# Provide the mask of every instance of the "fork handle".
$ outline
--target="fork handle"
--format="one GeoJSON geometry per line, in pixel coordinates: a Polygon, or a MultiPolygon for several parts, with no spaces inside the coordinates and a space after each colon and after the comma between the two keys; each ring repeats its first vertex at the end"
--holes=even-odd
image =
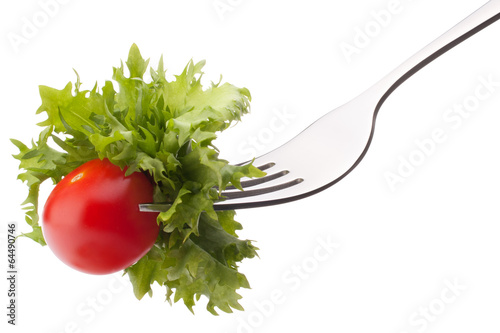
{"type": "Polygon", "coordinates": [[[402,83],[425,66],[437,58],[463,41],[500,19],[500,0],[491,0],[474,12],[445,33],[429,44],[395,69],[374,85],[370,91],[375,90],[376,95],[380,98],[380,92],[384,93],[377,106],[376,111],[380,106],[391,93],[402,83]]]}

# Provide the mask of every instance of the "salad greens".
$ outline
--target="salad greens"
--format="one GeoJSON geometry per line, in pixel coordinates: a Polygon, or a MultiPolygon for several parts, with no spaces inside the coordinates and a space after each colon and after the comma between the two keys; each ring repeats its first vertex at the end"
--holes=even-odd
{"type": "Polygon", "coordinates": [[[91,90],[82,90],[79,75],[74,85],[70,82],[61,90],[43,86],[39,88],[42,102],[36,113],[46,112],[47,119],[38,124],[43,127],[36,142],[32,142],[30,147],[17,140],[11,139],[21,152],[13,156],[20,161],[21,174],[17,177],[29,186],[29,194],[23,204],[26,211],[26,221],[33,230],[24,235],[45,246],[39,219],[38,195],[40,184],[49,179],[56,183],[72,170],[90,160],[97,158],[107,158],[113,163],[127,169],[127,173],[143,172],[149,175],[155,185],[154,202],[171,202],[171,209],[159,214],[157,219],[163,228],[155,245],[143,258],[125,270],[133,285],[135,295],[139,300],[146,294],[152,295],[152,284],[156,283],[166,288],[166,298],[171,304],[180,300],[192,311],[196,301],[203,295],[208,299],[207,310],[216,315],[216,307],[225,312],[242,309],[238,301],[241,297],[235,290],[250,287],[246,277],[238,271],[238,265],[243,259],[256,257],[258,249],[248,240],[241,240],[235,233],[243,227],[235,220],[235,211],[213,211],[213,201],[220,199],[220,193],[230,184],[241,190],[240,179],[244,177],[259,177],[265,174],[250,163],[242,166],[235,166],[220,158],[218,150],[212,143],[217,133],[226,129],[249,111],[250,94],[247,89],[220,82],[204,88],[201,83],[205,62],[189,62],[182,73],[171,81],[167,80],[162,57],[156,70],[150,68],[150,83],[144,77],[150,61],[143,58],[135,43],[130,50],[126,64],[113,69],[113,82],[107,80],[101,90],[96,84],[91,90]]]}

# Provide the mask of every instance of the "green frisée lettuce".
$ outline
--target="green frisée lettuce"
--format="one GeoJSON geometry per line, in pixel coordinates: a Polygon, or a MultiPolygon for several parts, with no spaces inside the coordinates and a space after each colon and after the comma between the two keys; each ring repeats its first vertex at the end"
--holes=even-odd
{"type": "Polygon", "coordinates": [[[217,133],[226,129],[249,111],[250,94],[247,89],[220,82],[205,88],[200,83],[205,63],[189,61],[183,72],[168,82],[162,57],[156,69],[151,69],[135,44],[131,48],[125,65],[113,69],[113,81],[106,81],[102,89],[96,85],[90,90],[82,90],[78,73],[75,84],[69,83],[61,90],[40,85],[41,105],[36,113],[46,113],[47,119],[38,124],[43,128],[38,137],[30,146],[12,138],[20,153],[13,156],[20,161],[21,174],[17,177],[29,186],[29,194],[23,204],[26,214],[26,221],[33,230],[24,235],[45,246],[45,242],[39,222],[39,208],[38,197],[40,186],[46,179],[56,183],[75,168],[92,159],[106,158],[123,168],[127,166],[127,173],[145,172],[155,184],[154,202],[171,202],[170,210],[158,214],[158,222],[163,229],[152,249],[136,263],[125,270],[132,283],[135,295],[139,300],[146,294],[152,295],[152,286],[155,282],[166,289],[166,298],[170,303],[182,300],[190,311],[203,294],[208,300],[207,310],[216,315],[216,308],[226,312],[242,308],[238,301],[241,297],[236,291],[240,288],[250,288],[246,277],[238,271],[238,265],[243,259],[257,257],[257,248],[248,240],[240,240],[235,232],[243,228],[235,219],[235,211],[215,211],[212,204],[229,184],[241,189],[240,182],[241,177],[259,177],[265,174],[251,164],[235,166],[222,159],[213,143],[217,133]],[[149,67],[151,73],[149,83],[144,77],[149,67]]]}

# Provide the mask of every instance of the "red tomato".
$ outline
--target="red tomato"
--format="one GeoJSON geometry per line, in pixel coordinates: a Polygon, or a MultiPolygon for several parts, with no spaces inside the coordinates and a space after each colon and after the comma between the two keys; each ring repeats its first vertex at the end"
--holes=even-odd
{"type": "Polygon", "coordinates": [[[68,265],[80,271],[93,274],[106,274],[120,271],[133,264],[149,251],[154,244],[159,232],[159,227],[156,221],[157,213],[149,213],[139,212],[138,203],[153,202],[153,186],[144,174],[135,172],[125,178],[125,172],[108,160],[95,159],[86,163],[72,171],[58,183],[48,197],[44,208],[42,229],[47,244],[58,258],[68,265]]]}

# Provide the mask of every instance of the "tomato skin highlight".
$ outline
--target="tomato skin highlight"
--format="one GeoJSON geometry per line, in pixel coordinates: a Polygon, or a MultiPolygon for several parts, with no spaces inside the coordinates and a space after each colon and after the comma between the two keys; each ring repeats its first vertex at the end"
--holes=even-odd
{"type": "Polygon", "coordinates": [[[72,171],[55,186],[46,201],[43,214],[42,229],[47,245],[59,259],[72,268],[90,274],[110,274],[124,269],[132,265],[148,252],[156,241],[160,228],[157,222],[157,213],[145,213],[139,211],[138,204],[153,201],[153,185],[144,174],[136,172],[126,177],[124,170],[107,160],[95,159],[84,164],[72,171]]]}

